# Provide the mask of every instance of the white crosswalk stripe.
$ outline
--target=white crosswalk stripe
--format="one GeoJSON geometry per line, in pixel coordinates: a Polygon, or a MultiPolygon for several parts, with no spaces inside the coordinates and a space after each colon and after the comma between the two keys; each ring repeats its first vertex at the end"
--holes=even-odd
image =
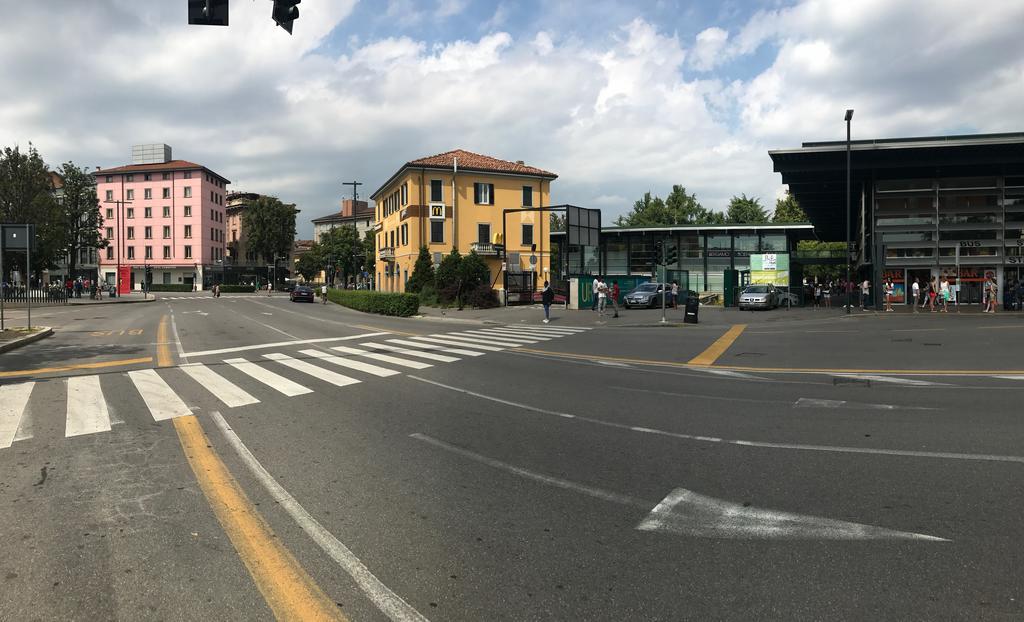
{"type": "Polygon", "coordinates": [[[451,334],[431,335],[437,337],[443,337],[449,339],[454,339],[467,342],[487,345],[492,344],[497,346],[510,347],[516,347],[524,344],[520,342],[501,340],[493,337],[477,335],[469,335],[458,333],[449,333],[451,334]]]}
{"type": "Polygon", "coordinates": [[[400,374],[401,372],[360,361],[348,359],[328,354],[317,350],[310,349],[300,350],[303,355],[317,358],[330,363],[347,368],[365,372],[380,377],[387,377],[400,374]]]}
{"type": "Polygon", "coordinates": [[[475,343],[459,340],[448,339],[443,333],[439,335],[425,336],[421,336],[411,337],[415,340],[449,346],[464,347],[470,347],[487,351],[501,351],[506,348],[490,345],[476,345],[475,343]]]}
{"type": "Polygon", "coordinates": [[[530,337],[498,335],[489,333],[482,331],[463,331],[459,334],[496,340],[498,342],[505,342],[515,344],[538,343],[542,340],[530,337]]]}
{"type": "Polygon", "coordinates": [[[288,367],[338,386],[347,386],[361,381],[312,364],[308,362],[294,358],[282,353],[266,353],[263,357],[277,362],[288,367]]]}
{"type": "Polygon", "coordinates": [[[388,351],[429,360],[448,363],[453,362],[460,361],[460,358],[448,356],[433,352],[424,352],[389,344],[373,342],[361,342],[360,346],[388,351]]]}
{"type": "Polygon", "coordinates": [[[345,346],[335,346],[330,349],[352,355],[362,356],[384,362],[411,368],[416,369],[425,369],[433,366],[430,364],[401,358],[345,346]]]}
{"type": "Polygon", "coordinates": [[[193,414],[190,409],[181,399],[153,369],[129,371],[129,377],[142,397],[154,420],[160,421],[193,414]]]}
{"type": "Polygon", "coordinates": [[[574,332],[552,331],[534,328],[535,327],[501,327],[499,328],[494,328],[494,330],[515,334],[534,335],[550,337],[554,338],[574,335],[579,333],[574,332]]]}
{"type": "Polygon", "coordinates": [[[108,408],[101,389],[99,376],[95,375],[75,376],[67,378],[67,409],[65,435],[67,437],[110,431],[111,425],[108,408]]]}
{"type": "Polygon", "coordinates": [[[179,366],[184,372],[203,386],[230,408],[257,403],[261,401],[201,363],[190,363],[179,366]]]}
{"type": "Polygon", "coordinates": [[[239,371],[289,397],[312,393],[312,390],[278,374],[262,367],[243,358],[234,358],[223,361],[239,371]]]}
{"type": "Polygon", "coordinates": [[[399,339],[388,339],[387,342],[407,347],[425,349],[467,356],[481,356],[485,354],[484,352],[475,351],[461,348],[449,348],[434,344],[424,343],[409,340],[399,339]]]}
{"type": "Polygon", "coordinates": [[[481,329],[472,332],[496,336],[500,338],[511,338],[522,339],[520,338],[542,341],[553,339],[555,337],[548,335],[542,335],[534,334],[523,331],[512,331],[500,329],[481,329]]]}
{"type": "Polygon", "coordinates": [[[36,382],[25,382],[19,384],[0,386],[0,448],[10,447],[16,435],[33,389],[36,382]]]}

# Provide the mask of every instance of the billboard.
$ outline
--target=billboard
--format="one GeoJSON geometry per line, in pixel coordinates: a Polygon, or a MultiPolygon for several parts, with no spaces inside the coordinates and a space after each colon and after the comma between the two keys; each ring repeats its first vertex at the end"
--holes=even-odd
{"type": "Polygon", "coordinates": [[[767,253],[763,254],[750,254],[750,284],[769,284],[786,288],[789,284],[789,253],[767,253]]]}

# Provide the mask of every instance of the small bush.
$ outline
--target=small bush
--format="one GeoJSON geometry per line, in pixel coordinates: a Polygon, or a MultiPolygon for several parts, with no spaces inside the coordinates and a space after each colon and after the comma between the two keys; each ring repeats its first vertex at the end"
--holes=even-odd
{"type": "Polygon", "coordinates": [[[255,286],[251,285],[232,285],[222,284],[220,288],[221,293],[255,293],[255,286]]]}
{"type": "Polygon", "coordinates": [[[331,302],[360,311],[385,315],[407,317],[414,315],[418,312],[419,304],[419,298],[416,294],[392,293],[363,290],[350,290],[328,289],[328,298],[331,302]]]}
{"type": "Polygon", "coordinates": [[[158,284],[154,283],[149,286],[148,290],[152,292],[189,292],[193,291],[193,286],[186,284],[158,284]]]}
{"type": "Polygon", "coordinates": [[[420,304],[424,306],[436,307],[440,306],[440,302],[437,291],[432,283],[424,283],[419,294],[420,300],[420,304]]]}
{"type": "Polygon", "coordinates": [[[467,305],[482,309],[499,307],[499,302],[496,292],[486,283],[482,283],[475,288],[464,295],[467,305]]]}

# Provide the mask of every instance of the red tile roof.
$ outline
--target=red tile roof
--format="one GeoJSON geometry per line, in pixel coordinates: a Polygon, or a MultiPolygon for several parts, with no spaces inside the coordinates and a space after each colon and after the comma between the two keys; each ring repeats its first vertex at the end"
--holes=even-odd
{"type": "Polygon", "coordinates": [[[128,165],[106,169],[98,169],[92,173],[93,175],[123,173],[147,172],[156,171],[202,169],[223,180],[227,183],[231,183],[226,178],[199,164],[183,160],[172,160],[164,163],[140,164],[128,165]]]}
{"type": "Polygon", "coordinates": [[[452,169],[457,157],[459,170],[464,170],[484,172],[494,172],[508,174],[541,177],[556,179],[557,174],[521,163],[504,160],[460,149],[454,150],[410,161],[404,165],[370,196],[374,198],[385,188],[406,168],[418,168],[422,167],[444,169],[452,169]]]}

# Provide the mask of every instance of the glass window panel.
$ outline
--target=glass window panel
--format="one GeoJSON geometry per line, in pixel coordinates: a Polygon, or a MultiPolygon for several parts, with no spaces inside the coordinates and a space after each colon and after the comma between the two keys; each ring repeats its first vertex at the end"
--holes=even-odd
{"type": "Polygon", "coordinates": [[[940,240],[981,240],[998,239],[998,232],[995,230],[960,230],[958,231],[940,231],[940,240]]]}
{"type": "Polygon", "coordinates": [[[921,232],[906,232],[892,233],[888,232],[882,234],[882,242],[888,244],[898,242],[926,242],[934,240],[934,231],[923,231],[921,232]]]}
{"type": "Polygon", "coordinates": [[[731,249],[731,234],[726,233],[707,234],[707,249],[731,249]]]}
{"type": "Polygon", "coordinates": [[[787,243],[786,234],[782,233],[761,234],[761,251],[768,251],[783,252],[787,250],[787,243]]]}
{"type": "Polygon", "coordinates": [[[886,258],[921,258],[934,256],[935,248],[915,248],[911,249],[897,248],[886,248],[886,258]]]}
{"type": "Polygon", "coordinates": [[[997,186],[997,180],[993,177],[966,177],[962,178],[953,178],[939,179],[938,184],[940,189],[957,188],[993,188],[997,186]]]}
{"type": "Polygon", "coordinates": [[[745,233],[741,234],[737,234],[733,236],[734,242],[734,249],[741,251],[750,251],[755,252],[758,250],[759,240],[758,234],[754,233],[745,233]]]}
{"type": "Polygon", "coordinates": [[[651,274],[655,260],[655,247],[656,239],[652,237],[646,237],[644,238],[635,238],[631,240],[630,249],[629,268],[631,274],[651,274]]]}
{"type": "Polygon", "coordinates": [[[909,180],[885,180],[876,182],[876,190],[879,192],[891,192],[920,190],[929,190],[933,188],[933,183],[931,179],[911,179],[909,180]]]}
{"type": "Polygon", "coordinates": [[[613,240],[609,240],[605,245],[607,266],[606,271],[609,274],[628,274],[627,244],[624,238],[618,238],[613,240]]]}

